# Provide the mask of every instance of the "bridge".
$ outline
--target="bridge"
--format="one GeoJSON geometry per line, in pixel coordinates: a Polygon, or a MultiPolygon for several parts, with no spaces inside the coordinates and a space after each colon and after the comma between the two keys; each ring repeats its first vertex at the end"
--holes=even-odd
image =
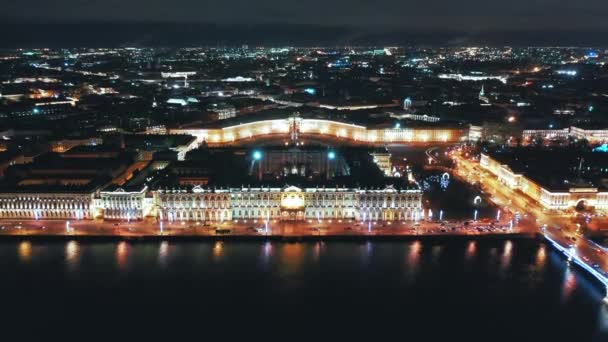
{"type": "MultiPolygon", "coordinates": [[[[559,242],[559,237],[550,232],[545,228],[543,228],[543,236],[551,245],[556,250],[566,257],[569,263],[571,263],[577,266],[596,279],[606,288],[606,296],[604,300],[608,303],[608,272],[606,272],[602,269],[602,265],[598,263],[590,264],[596,258],[605,259],[593,252],[599,249],[605,252],[604,248],[593,243],[583,238],[576,244],[568,244],[564,245],[564,242],[559,242]]],[[[601,263],[602,259],[597,261],[601,263]]]]}

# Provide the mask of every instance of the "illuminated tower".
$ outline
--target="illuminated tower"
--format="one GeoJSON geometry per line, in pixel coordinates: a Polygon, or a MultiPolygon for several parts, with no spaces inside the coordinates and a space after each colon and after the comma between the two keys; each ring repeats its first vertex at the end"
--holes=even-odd
{"type": "Polygon", "coordinates": [[[479,100],[480,101],[484,103],[489,104],[490,102],[489,98],[486,96],[485,95],[484,85],[482,84],[481,90],[480,90],[478,98],[479,100]]]}
{"type": "Polygon", "coordinates": [[[403,104],[403,108],[404,110],[408,110],[410,109],[412,105],[412,101],[410,97],[408,97],[404,99],[403,104]]]}

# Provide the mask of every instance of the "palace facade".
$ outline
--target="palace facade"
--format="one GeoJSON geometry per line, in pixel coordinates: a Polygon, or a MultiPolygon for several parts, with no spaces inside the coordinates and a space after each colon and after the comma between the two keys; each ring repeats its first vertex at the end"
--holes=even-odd
{"type": "Polygon", "coordinates": [[[94,215],[94,207],[93,203],[94,193],[81,192],[83,193],[0,193],[0,219],[17,219],[21,218],[30,219],[91,219],[94,215]]]}
{"type": "Polygon", "coordinates": [[[140,190],[128,191],[121,188],[95,193],[51,193],[47,194],[19,193],[0,193],[0,219],[97,219],[120,220],[141,220],[147,217],[167,221],[201,221],[218,222],[243,219],[295,221],[335,219],[371,220],[375,221],[412,220],[421,217],[422,205],[422,192],[418,189],[396,189],[390,186],[383,189],[313,188],[302,189],[297,187],[273,188],[251,188],[205,189],[198,185],[188,190],[159,190],[149,191],[146,186],[140,190]]]}
{"type": "Polygon", "coordinates": [[[410,128],[385,128],[374,129],[363,126],[335,121],[316,119],[289,118],[287,119],[280,119],[259,121],[221,128],[181,129],[170,129],[169,134],[186,134],[195,136],[199,143],[205,142],[209,144],[218,145],[230,144],[242,140],[273,135],[289,135],[293,137],[299,135],[326,136],[348,141],[371,144],[402,143],[454,143],[469,140],[469,128],[430,127],[410,128]]]}
{"type": "Polygon", "coordinates": [[[291,186],[283,188],[235,188],[220,190],[213,190],[195,187],[190,190],[182,190],[156,191],[156,200],[159,219],[173,221],[216,221],[250,219],[294,221],[331,219],[382,220],[386,221],[397,220],[413,220],[419,216],[422,209],[422,192],[418,189],[398,190],[392,187],[379,190],[373,190],[338,188],[309,188],[303,189],[291,186]]]}

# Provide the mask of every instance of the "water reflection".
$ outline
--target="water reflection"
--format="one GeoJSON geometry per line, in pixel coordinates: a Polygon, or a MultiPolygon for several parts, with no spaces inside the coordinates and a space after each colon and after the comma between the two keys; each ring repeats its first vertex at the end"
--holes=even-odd
{"type": "Polygon", "coordinates": [[[31,260],[32,250],[31,243],[28,241],[23,241],[19,243],[18,248],[18,255],[21,262],[28,262],[31,260]]]}
{"type": "Polygon", "coordinates": [[[564,275],[562,285],[562,294],[561,298],[564,302],[568,300],[577,286],[577,283],[575,275],[573,271],[572,270],[570,265],[569,264],[564,273],[564,275]]]}
{"type": "MultiPolygon", "coordinates": [[[[601,334],[608,334],[608,294],[607,296],[604,300],[605,304],[600,306],[598,313],[599,317],[598,318],[598,329],[601,334]]],[[[608,287],[606,290],[608,291],[608,287]]]]}
{"type": "Polygon", "coordinates": [[[290,275],[294,274],[298,272],[302,263],[304,255],[303,244],[301,243],[286,243],[281,250],[280,266],[280,270],[283,275],[290,275]]]}
{"type": "Polygon", "coordinates": [[[262,245],[261,250],[261,258],[260,258],[262,266],[266,271],[268,268],[269,262],[271,258],[273,251],[273,247],[271,241],[267,241],[262,245]]]}
{"type": "Polygon", "coordinates": [[[315,243],[313,250],[315,260],[318,261],[320,257],[322,250],[323,246],[323,242],[318,241],[318,242],[315,243]]]}
{"type": "MultiPolygon", "coordinates": [[[[605,290],[584,277],[578,268],[566,269],[564,257],[535,241],[451,241],[437,242],[423,241],[357,243],[340,241],[307,243],[263,242],[196,242],[80,243],[75,242],[51,243],[22,241],[6,243],[1,251],[9,254],[2,262],[4,273],[11,276],[0,283],[1,292],[19,295],[19,301],[13,304],[57,310],[25,292],[34,277],[51,293],[55,293],[86,320],[102,320],[107,313],[91,307],[90,301],[77,302],[84,297],[71,295],[74,289],[82,289],[88,293],[108,293],[103,299],[108,308],[120,307],[129,302],[135,316],[143,314],[153,315],[157,312],[178,312],[184,303],[213,307],[248,304],[255,308],[266,306],[274,308],[291,305],[299,312],[322,311],[329,298],[335,299],[335,317],[367,312],[372,314],[364,316],[378,326],[387,322],[382,314],[387,303],[407,309],[411,314],[404,319],[418,325],[418,317],[427,313],[429,307],[439,307],[455,327],[473,323],[483,327],[499,321],[504,322],[501,331],[517,325],[536,330],[532,334],[552,332],[543,328],[548,321],[559,327],[576,318],[570,328],[583,330],[578,324],[586,321],[585,332],[605,330],[608,323],[606,310],[600,302],[605,290]],[[159,309],[150,311],[132,299],[142,296],[142,285],[146,291],[171,294],[159,309]],[[498,276],[501,265],[509,265],[509,279],[498,276]],[[126,278],[119,267],[128,267],[129,273],[126,278]],[[486,261],[490,248],[496,256],[486,261]],[[67,268],[75,263],[78,267],[72,273],[67,268]],[[198,260],[204,260],[203,267],[195,267],[198,260]],[[467,309],[467,315],[460,315],[463,307],[467,309]],[[537,325],[532,323],[545,313],[537,325]],[[431,262],[431,258],[440,259],[438,263],[431,262]],[[234,302],[228,297],[235,293],[234,302]],[[214,294],[211,303],[208,294],[214,294]],[[522,304],[531,309],[522,310],[522,304]],[[529,284],[532,276],[533,288],[529,284]]],[[[4,301],[6,312],[15,311],[10,301],[4,301]]],[[[549,336],[538,341],[561,340],[549,336]]],[[[307,320],[311,318],[297,315],[293,319],[307,320]]]]}
{"type": "Polygon", "coordinates": [[[546,247],[543,245],[541,245],[538,249],[536,256],[536,261],[535,263],[538,268],[542,268],[545,266],[546,262],[546,247]]]}
{"type": "Polygon", "coordinates": [[[116,259],[118,267],[122,269],[126,267],[128,257],[129,247],[126,241],[123,241],[119,242],[116,248],[116,259]]]}
{"type": "Polygon", "coordinates": [[[373,250],[373,245],[371,241],[368,241],[363,244],[359,245],[359,249],[362,260],[362,264],[366,266],[370,263],[373,250]]]}
{"type": "Polygon", "coordinates": [[[160,245],[159,246],[158,260],[160,265],[162,266],[166,266],[168,260],[169,252],[169,243],[166,241],[162,241],[160,245]]]}
{"type": "Polygon", "coordinates": [[[503,252],[500,261],[500,270],[503,275],[508,269],[510,265],[511,261],[513,244],[510,240],[506,240],[504,245],[503,252]]]}
{"type": "Polygon", "coordinates": [[[421,255],[422,245],[420,241],[416,241],[409,245],[409,251],[407,254],[406,265],[407,263],[407,270],[406,268],[407,275],[410,280],[414,280],[414,278],[418,271],[419,267],[420,255],[421,255]]]}
{"type": "Polygon", "coordinates": [[[220,259],[222,257],[224,249],[224,243],[221,241],[216,241],[213,247],[213,259],[216,260],[220,259]]]}
{"type": "Polygon", "coordinates": [[[77,241],[73,240],[70,240],[66,245],[65,253],[66,255],[66,261],[68,266],[73,270],[74,267],[77,266],[79,260],[80,254],[80,247],[77,241]]]}
{"type": "Polygon", "coordinates": [[[468,261],[474,257],[476,253],[477,249],[476,241],[469,241],[465,254],[465,257],[467,261],[468,261]]]}
{"type": "Polygon", "coordinates": [[[441,256],[442,250],[442,246],[438,245],[432,247],[431,254],[433,263],[439,263],[439,260],[441,256]]]}

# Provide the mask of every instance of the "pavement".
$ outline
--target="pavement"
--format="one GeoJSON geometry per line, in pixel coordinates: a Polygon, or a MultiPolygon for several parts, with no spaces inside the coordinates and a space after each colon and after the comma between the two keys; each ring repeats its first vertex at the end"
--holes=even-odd
{"type": "Polygon", "coordinates": [[[190,221],[176,222],[159,222],[154,220],[134,221],[44,220],[22,220],[0,221],[0,236],[62,236],[113,236],[134,237],[157,236],[273,236],[293,237],[312,236],[368,236],[372,235],[393,236],[456,235],[504,235],[530,233],[530,226],[522,224],[511,227],[510,217],[506,216],[499,221],[482,220],[478,221],[421,221],[417,222],[387,221],[364,222],[352,220],[312,220],[300,222],[284,222],[275,220],[270,222],[267,229],[264,222],[260,220],[213,222],[194,222],[190,221]]]}

